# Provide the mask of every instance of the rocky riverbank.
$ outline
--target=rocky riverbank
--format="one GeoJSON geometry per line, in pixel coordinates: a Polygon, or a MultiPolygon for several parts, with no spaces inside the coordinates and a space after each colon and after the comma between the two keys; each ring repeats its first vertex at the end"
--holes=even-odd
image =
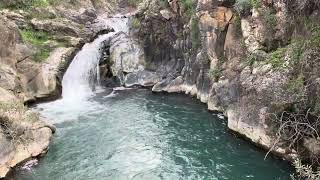
{"type": "Polygon", "coordinates": [[[98,14],[110,14],[117,9],[117,3],[109,3],[101,1],[76,1],[71,3],[65,2],[56,3],[53,1],[35,1],[12,0],[0,3],[0,90],[1,94],[0,99],[0,178],[5,177],[8,172],[16,165],[25,161],[42,155],[47,151],[51,137],[56,129],[51,125],[37,113],[30,110],[24,106],[32,103],[53,100],[61,97],[61,86],[62,78],[68,66],[75,55],[84,43],[91,41],[102,31],[110,31],[105,27],[100,25],[98,19],[98,14]]]}
{"type": "Polygon", "coordinates": [[[134,16],[129,18],[128,33],[116,33],[109,41],[105,43],[103,57],[100,62],[102,83],[107,86],[114,85],[151,87],[154,92],[174,92],[189,94],[208,104],[208,110],[221,111],[228,117],[228,127],[267,149],[291,160],[296,157],[311,161],[320,155],[318,128],[320,89],[319,78],[320,36],[319,3],[315,0],[307,3],[296,0],[281,1],[257,0],[169,0],[147,0],[134,2],[125,0],[119,0],[114,3],[98,0],[77,0],[72,3],[38,0],[31,3],[23,0],[11,0],[0,4],[0,51],[0,86],[1,116],[0,147],[4,153],[0,154],[0,177],[4,177],[10,168],[25,160],[39,155],[46,151],[54,128],[46,123],[36,113],[32,113],[22,105],[51,100],[61,97],[61,83],[62,77],[71,60],[85,42],[89,42],[102,32],[111,31],[106,26],[99,24],[99,15],[109,16],[116,12],[129,13],[138,8],[134,16]],[[11,118],[12,111],[19,112],[17,116],[11,118]],[[33,139],[24,141],[20,139],[33,139]]]}
{"type": "Polygon", "coordinates": [[[218,1],[214,0],[206,1],[161,1],[147,0],[140,4],[139,9],[132,21],[132,39],[143,48],[143,55],[126,57],[133,52],[141,52],[136,45],[130,48],[124,48],[120,54],[116,44],[111,43],[107,53],[111,55],[105,59],[110,65],[112,72],[109,77],[119,77],[121,85],[128,86],[140,85],[151,87],[154,92],[181,92],[195,96],[201,101],[208,104],[208,110],[221,111],[228,117],[228,127],[232,130],[241,134],[262,147],[290,160],[298,157],[309,160],[313,157],[319,157],[317,116],[319,118],[319,60],[319,4],[315,1],[304,3],[297,1],[284,2],[280,1],[252,1],[248,0],[238,1],[228,0],[218,1]],[[127,54],[123,58],[121,54],[127,54]]]}

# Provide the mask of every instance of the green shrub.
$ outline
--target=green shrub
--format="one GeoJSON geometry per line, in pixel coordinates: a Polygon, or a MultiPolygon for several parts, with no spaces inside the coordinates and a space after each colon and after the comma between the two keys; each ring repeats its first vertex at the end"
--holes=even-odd
{"type": "Polygon", "coordinates": [[[184,10],[186,17],[185,15],[185,20],[188,21],[189,21],[194,14],[195,14],[196,4],[197,4],[196,0],[181,0],[182,6],[183,12],[184,10]]]}
{"type": "Polygon", "coordinates": [[[143,0],[128,0],[128,5],[130,6],[137,7],[139,4],[143,2],[143,0]]]}
{"type": "Polygon", "coordinates": [[[141,25],[140,19],[136,17],[134,17],[132,21],[132,27],[136,29],[139,29],[141,25]]]}
{"type": "Polygon", "coordinates": [[[248,55],[246,61],[247,65],[251,66],[255,65],[254,64],[258,59],[257,55],[253,53],[252,53],[248,55]]]}
{"type": "Polygon", "coordinates": [[[233,20],[236,31],[236,36],[238,37],[242,37],[242,31],[241,24],[241,20],[240,16],[236,13],[234,16],[234,20],[233,20]]]}
{"type": "Polygon", "coordinates": [[[52,49],[45,47],[41,47],[43,48],[40,48],[39,52],[38,52],[34,55],[34,59],[32,59],[36,62],[41,62],[45,60],[49,57],[51,52],[52,52],[52,49]]]}
{"type": "Polygon", "coordinates": [[[277,19],[275,10],[273,9],[268,8],[264,13],[263,15],[265,20],[266,20],[266,22],[268,26],[268,28],[272,28],[272,31],[277,24],[277,19]]]}
{"type": "Polygon", "coordinates": [[[279,48],[275,51],[274,51],[271,53],[269,58],[267,58],[267,62],[271,64],[273,68],[280,68],[282,67],[284,63],[284,59],[285,55],[287,49],[285,48],[279,48]]]}
{"type": "Polygon", "coordinates": [[[251,0],[251,1],[253,8],[256,8],[257,9],[261,7],[262,5],[262,4],[261,0],[251,0]]]}
{"type": "Polygon", "coordinates": [[[292,42],[289,46],[291,50],[290,58],[294,63],[298,63],[301,58],[304,51],[305,51],[304,40],[296,40],[292,42]]]}
{"type": "Polygon", "coordinates": [[[289,81],[288,86],[288,88],[289,92],[296,93],[301,91],[300,89],[304,86],[304,82],[305,78],[303,74],[299,74],[297,78],[294,79],[289,81]]]}
{"type": "Polygon", "coordinates": [[[235,10],[239,13],[240,16],[244,17],[248,16],[251,12],[251,10],[253,7],[251,0],[236,0],[236,3],[234,5],[235,10]]]}
{"type": "Polygon", "coordinates": [[[37,47],[38,51],[38,52],[34,54],[33,60],[37,62],[40,62],[46,60],[49,56],[52,50],[51,48],[47,47],[46,42],[51,39],[50,35],[48,33],[41,31],[36,31],[32,29],[26,29],[21,31],[22,38],[24,42],[31,44],[36,47],[37,47]]]}
{"type": "Polygon", "coordinates": [[[210,71],[209,72],[208,76],[212,79],[214,79],[214,81],[218,81],[218,80],[222,74],[222,70],[218,67],[217,67],[213,69],[208,70],[210,71]]]}
{"type": "MultiPolygon", "coordinates": [[[[16,9],[29,10],[33,8],[34,7],[45,7],[49,6],[49,2],[48,0],[10,0],[2,2],[1,1],[0,6],[3,8],[16,9]]],[[[54,1],[52,0],[51,0],[50,1],[54,1]]]]}
{"type": "Polygon", "coordinates": [[[198,49],[201,45],[201,35],[199,27],[199,23],[198,19],[194,18],[191,21],[191,25],[190,29],[191,33],[192,47],[194,49],[198,49]]]}
{"type": "Polygon", "coordinates": [[[36,31],[32,29],[26,29],[21,31],[21,34],[24,41],[32,44],[36,46],[40,46],[42,45],[49,40],[49,36],[48,33],[41,31],[36,31]]]}
{"type": "Polygon", "coordinates": [[[312,28],[312,33],[311,42],[311,46],[320,46],[320,25],[314,25],[312,28]]]}
{"type": "Polygon", "coordinates": [[[169,6],[169,4],[167,0],[158,0],[158,4],[160,8],[161,6],[162,10],[164,8],[168,8],[169,6]]]}

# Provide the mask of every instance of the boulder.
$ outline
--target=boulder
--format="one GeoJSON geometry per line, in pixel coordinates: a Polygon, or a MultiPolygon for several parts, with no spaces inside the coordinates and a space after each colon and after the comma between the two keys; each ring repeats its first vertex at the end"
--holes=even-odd
{"type": "Polygon", "coordinates": [[[144,53],[142,49],[138,43],[133,39],[124,33],[119,33],[115,35],[114,36],[109,43],[110,45],[110,61],[112,65],[111,67],[113,74],[118,74],[119,72],[120,71],[126,73],[134,72],[135,71],[144,69],[144,53]]]}
{"type": "Polygon", "coordinates": [[[23,62],[18,64],[18,68],[19,72],[22,76],[21,81],[22,79],[22,84],[27,95],[25,101],[32,101],[36,100],[41,101],[56,99],[61,96],[62,87],[62,83],[61,85],[63,75],[71,61],[74,55],[78,48],[65,48],[61,47],[55,49],[51,54],[46,61],[41,64],[36,63],[28,61],[23,62]]]}
{"type": "Polygon", "coordinates": [[[82,37],[80,36],[86,33],[86,29],[83,25],[79,24],[67,19],[61,18],[58,18],[54,19],[32,19],[31,22],[32,25],[35,29],[40,30],[47,32],[60,36],[65,36],[82,37]]]}
{"type": "Polygon", "coordinates": [[[13,22],[8,20],[7,18],[2,15],[0,15],[0,41],[0,61],[2,64],[6,64],[10,66],[14,67],[16,62],[16,58],[14,57],[18,54],[16,47],[17,43],[20,42],[20,36],[18,28],[13,22]]]}
{"type": "Polygon", "coordinates": [[[143,70],[141,71],[133,72],[128,74],[125,76],[124,85],[127,87],[137,86],[150,87],[154,86],[157,83],[161,80],[159,76],[154,72],[152,72],[143,70]]]}
{"type": "Polygon", "coordinates": [[[160,10],[160,14],[163,15],[161,16],[167,20],[170,20],[173,16],[173,15],[170,10],[166,9],[162,10],[160,10]]]}
{"type": "Polygon", "coordinates": [[[43,127],[37,127],[33,125],[30,129],[25,129],[25,132],[20,137],[28,142],[14,142],[8,141],[8,137],[6,137],[0,133],[0,171],[0,178],[4,178],[9,172],[12,168],[21,163],[31,158],[37,157],[47,152],[49,144],[53,131],[49,128],[45,126],[43,127]]]}

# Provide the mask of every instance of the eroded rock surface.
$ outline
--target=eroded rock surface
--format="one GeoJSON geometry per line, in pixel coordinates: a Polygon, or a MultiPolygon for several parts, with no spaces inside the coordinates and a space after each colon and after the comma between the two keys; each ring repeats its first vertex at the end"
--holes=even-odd
{"type": "MultiPolygon", "coordinates": [[[[269,150],[272,146],[272,151],[289,159],[295,158],[297,154],[295,149],[287,146],[284,142],[274,145],[278,125],[271,116],[287,111],[297,111],[302,114],[308,111],[316,115],[319,91],[318,86],[319,70],[315,70],[319,65],[318,42],[304,49],[299,48],[299,36],[304,38],[311,43],[317,33],[311,32],[293,19],[300,19],[294,11],[298,10],[310,17],[310,23],[316,25],[320,22],[313,16],[318,13],[319,7],[314,4],[313,8],[297,1],[292,1],[291,5],[278,1],[262,1],[259,5],[251,7],[244,12],[239,13],[234,0],[199,0],[194,6],[195,13],[189,15],[190,11],[178,1],[170,1],[165,5],[153,0],[147,0],[141,5],[135,17],[135,26],[132,33],[136,36],[144,51],[144,62],[141,69],[147,70],[149,74],[154,74],[158,76],[154,82],[154,76],[144,76],[156,85],[151,89],[156,92],[182,92],[195,96],[203,102],[208,104],[208,109],[216,111],[223,111],[228,118],[228,127],[258,144],[269,150]]],[[[316,154],[317,148],[310,145],[314,140],[306,139],[299,143],[311,153],[316,154]]],[[[144,81],[139,83],[131,83],[139,80],[137,73],[130,70],[127,76],[130,83],[143,85],[144,81]]],[[[136,64],[136,59],[125,64],[136,64]]],[[[115,67],[123,67],[116,63],[115,67]]],[[[120,78],[127,75],[120,74],[120,78]]]]}
{"type": "Polygon", "coordinates": [[[0,9],[0,110],[0,178],[5,177],[10,170],[17,165],[31,159],[43,155],[48,149],[49,143],[52,135],[55,131],[54,127],[36,113],[28,109],[24,104],[57,99],[61,96],[61,84],[63,75],[71,61],[75,55],[85,42],[89,42],[94,38],[102,31],[106,30],[107,27],[99,27],[98,12],[109,13],[113,12],[117,4],[99,0],[89,1],[81,0],[46,4],[42,6],[34,6],[32,1],[25,1],[9,0],[11,1],[1,2],[1,8],[8,7],[8,9],[0,9]],[[9,9],[13,7],[18,8],[14,11],[9,9]]]}

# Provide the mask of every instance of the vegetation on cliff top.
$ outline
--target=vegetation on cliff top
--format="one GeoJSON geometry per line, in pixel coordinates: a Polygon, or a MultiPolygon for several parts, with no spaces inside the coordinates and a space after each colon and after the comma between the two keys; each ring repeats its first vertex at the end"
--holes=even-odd
{"type": "Polygon", "coordinates": [[[185,21],[188,22],[195,13],[196,10],[197,0],[182,0],[181,2],[182,8],[185,13],[185,21]]]}
{"type": "Polygon", "coordinates": [[[192,47],[195,51],[196,50],[201,46],[201,36],[199,26],[199,22],[197,18],[192,18],[191,21],[190,29],[192,43],[192,47]]]}
{"type": "Polygon", "coordinates": [[[46,7],[53,4],[55,4],[60,1],[58,0],[10,0],[6,1],[0,2],[0,8],[18,9],[27,10],[28,10],[34,7],[46,7]]]}
{"type": "Polygon", "coordinates": [[[128,0],[128,5],[130,6],[137,7],[139,4],[143,2],[143,0],[128,0]]]}
{"type": "Polygon", "coordinates": [[[43,61],[48,58],[52,49],[46,45],[46,43],[50,38],[48,33],[41,31],[36,31],[32,29],[26,29],[21,31],[21,36],[22,34],[23,41],[31,44],[36,47],[37,47],[38,51],[34,54],[33,59],[34,61],[39,62],[43,61]]]}
{"type": "Polygon", "coordinates": [[[54,36],[46,32],[33,29],[34,28],[29,28],[21,30],[21,35],[24,42],[28,43],[37,48],[37,52],[33,55],[33,60],[36,62],[41,62],[46,60],[49,56],[53,49],[58,46],[64,47],[67,46],[66,42],[62,41],[63,40],[58,41],[54,39],[54,36]]]}

